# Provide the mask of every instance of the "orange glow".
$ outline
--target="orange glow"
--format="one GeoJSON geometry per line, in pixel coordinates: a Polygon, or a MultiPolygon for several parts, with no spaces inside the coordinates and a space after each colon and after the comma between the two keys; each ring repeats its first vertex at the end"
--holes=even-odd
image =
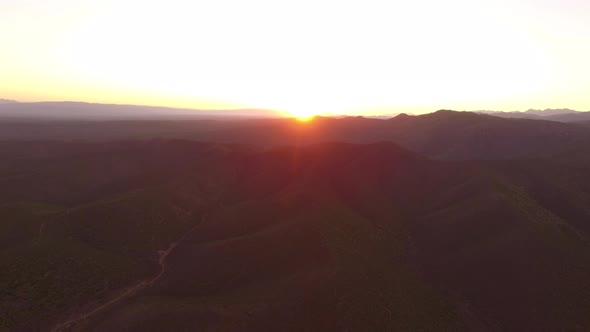
{"type": "Polygon", "coordinates": [[[590,106],[587,90],[590,74],[590,26],[580,0],[559,0],[511,2],[505,0],[397,1],[370,0],[360,1],[306,0],[286,3],[267,0],[238,1],[221,0],[149,2],[139,0],[0,1],[0,98],[28,101],[53,100],[72,100],[213,109],[260,108],[285,110],[300,119],[322,114],[388,114],[402,112],[421,113],[443,108],[462,110],[525,110],[529,108],[565,107],[587,110],[590,106]]]}
{"type": "Polygon", "coordinates": [[[316,116],[314,115],[311,115],[307,116],[296,116],[295,119],[300,122],[308,122],[312,120],[316,116]]]}
{"type": "Polygon", "coordinates": [[[319,115],[317,113],[310,111],[303,110],[299,111],[293,111],[289,112],[293,117],[299,121],[303,122],[307,122],[311,120],[317,115],[319,115]]]}

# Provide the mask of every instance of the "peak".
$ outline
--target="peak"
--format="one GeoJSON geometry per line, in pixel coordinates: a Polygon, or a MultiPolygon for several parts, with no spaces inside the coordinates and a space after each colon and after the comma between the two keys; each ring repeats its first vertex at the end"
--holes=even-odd
{"type": "Polygon", "coordinates": [[[451,116],[460,117],[458,116],[465,117],[478,117],[481,115],[473,112],[463,111],[458,111],[442,109],[435,112],[434,113],[426,114],[428,116],[451,116]]]}
{"type": "Polygon", "coordinates": [[[441,109],[433,113],[436,114],[452,114],[461,113],[463,112],[452,110],[445,109],[441,109]]]}
{"type": "Polygon", "coordinates": [[[405,113],[401,113],[395,116],[390,118],[389,120],[392,121],[404,121],[412,119],[418,117],[414,115],[409,115],[405,113]]]}

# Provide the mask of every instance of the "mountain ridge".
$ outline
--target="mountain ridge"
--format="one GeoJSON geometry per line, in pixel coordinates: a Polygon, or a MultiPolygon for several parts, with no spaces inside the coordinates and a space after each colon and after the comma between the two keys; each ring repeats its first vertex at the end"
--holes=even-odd
{"type": "Polygon", "coordinates": [[[271,117],[284,117],[282,113],[276,111],[259,109],[201,110],[197,109],[119,104],[109,104],[66,101],[60,102],[54,101],[52,102],[30,102],[0,103],[0,119],[47,120],[114,120],[137,119],[178,119],[203,118],[208,119],[240,117],[250,118],[271,117]]]}

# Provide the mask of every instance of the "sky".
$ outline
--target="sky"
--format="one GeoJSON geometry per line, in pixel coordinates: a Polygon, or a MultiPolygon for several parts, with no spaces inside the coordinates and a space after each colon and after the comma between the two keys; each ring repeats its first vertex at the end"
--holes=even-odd
{"type": "Polygon", "coordinates": [[[269,108],[298,114],[362,114],[424,113],[440,109],[509,111],[566,107],[586,112],[590,107],[590,0],[416,0],[412,1],[344,0],[198,0],[194,1],[68,0],[0,0],[0,98],[28,101],[66,100],[212,109],[243,108],[269,108]]]}

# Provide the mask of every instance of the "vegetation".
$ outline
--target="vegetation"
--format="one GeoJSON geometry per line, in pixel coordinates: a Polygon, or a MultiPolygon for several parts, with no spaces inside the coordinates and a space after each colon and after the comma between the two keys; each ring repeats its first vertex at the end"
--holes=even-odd
{"type": "Polygon", "coordinates": [[[70,319],[76,322],[63,330],[98,331],[192,330],[233,331],[448,331],[475,330],[524,331],[573,331],[590,329],[590,186],[588,148],[582,126],[442,111],[421,117],[402,116],[391,120],[356,119],[317,119],[298,129],[280,119],[193,133],[213,143],[160,139],[106,142],[15,141],[0,143],[0,288],[0,330],[13,331],[49,330],[70,319]],[[402,145],[447,161],[429,159],[387,141],[399,141],[402,145]],[[320,133],[340,143],[304,144],[319,141],[320,133]],[[248,146],[223,143],[229,141],[262,144],[248,146]],[[496,160],[480,160],[487,150],[496,160]],[[264,148],[273,138],[280,147],[264,148]],[[300,145],[286,146],[296,136],[300,145]]]}

